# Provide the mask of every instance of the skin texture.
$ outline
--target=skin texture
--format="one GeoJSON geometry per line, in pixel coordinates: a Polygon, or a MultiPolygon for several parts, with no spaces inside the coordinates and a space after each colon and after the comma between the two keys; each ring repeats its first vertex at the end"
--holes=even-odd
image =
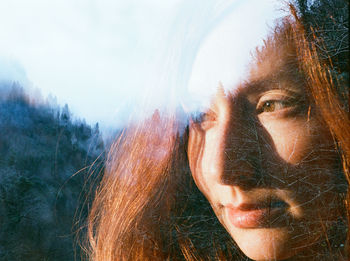
{"type": "Polygon", "coordinates": [[[319,250],[320,243],[325,240],[327,233],[341,215],[340,211],[341,207],[337,185],[337,171],[338,157],[332,137],[314,105],[309,103],[301,76],[287,74],[283,56],[279,62],[273,63],[268,59],[254,68],[248,80],[228,94],[220,87],[210,108],[198,118],[192,120],[190,128],[188,153],[191,171],[196,184],[208,200],[220,221],[245,255],[254,260],[281,260],[291,258],[295,260],[311,260],[319,250]],[[243,226],[232,222],[232,213],[239,213],[243,213],[243,226]],[[263,215],[256,220],[252,211],[263,208],[263,215]],[[245,213],[253,217],[253,223],[244,223],[245,213]]]}

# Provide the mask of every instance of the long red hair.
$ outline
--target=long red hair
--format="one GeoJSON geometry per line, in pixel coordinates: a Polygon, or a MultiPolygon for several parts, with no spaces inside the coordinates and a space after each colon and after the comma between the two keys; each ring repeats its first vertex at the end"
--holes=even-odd
{"type": "MultiPolygon", "coordinates": [[[[139,124],[129,126],[120,136],[111,148],[104,177],[95,194],[88,222],[89,258],[94,261],[131,260],[217,260],[242,260],[242,255],[231,238],[217,220],[209,204],[193,183],[188,165],[187,152],[187,129],[181,125],[177,114],[163,114],[157,111],[151,118],[139,124]]],[[[296,61],[305,78],[305,89],[309,96],[320,110],[323,118],[335,140],[340,159],[343,165],[343,173],[349,187],[349,172],[350,148],[349,139],[350,135],[348,107],[341,88],[337,88],[336,78],[330,72],[330,63],[319,60],[315,45],[305,37],[305,31],[292,6],[293,18],[286,19],[273,36],[275,40],[277,34],[294,47],[296,61]]],[[[344,198],[344,206],[347,211],[347,224],[349,219],[349,208],[350,197],[349,188],[344,198]]]]}

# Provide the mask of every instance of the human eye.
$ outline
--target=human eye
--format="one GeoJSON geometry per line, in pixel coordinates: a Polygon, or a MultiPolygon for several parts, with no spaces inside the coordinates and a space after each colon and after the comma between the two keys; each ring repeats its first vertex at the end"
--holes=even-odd
{"type": "Polygon", "coordinates": [[[257,103],[256,108],[256,113],[259,114],[264,114],[268,113],[273,114],[288,112],[294,111],[300,104],[300,99],[295,95],[279,91],[273,91],[264,94],[260,97],[257,103]]]}
{"type": "Polygon", "coordinates": [[[258,114],[262,113],[266,113],[278,111],[291,107],[293,104],[291,101],[287,100],[264,100],[266,101],[259,102],[257,106],[256,110],[258,114]]]}
{"type": "Polygon", "coordinates": [[[204,112],[197,112],[192,115],[191,118],[192,123],[197,127],[198,127],[203,130],[205,130],[209,129],[214,126],[215,123],[217,119],[217,116],[215,112],[209,109],[210,110],[208,110],[204,112]]]}

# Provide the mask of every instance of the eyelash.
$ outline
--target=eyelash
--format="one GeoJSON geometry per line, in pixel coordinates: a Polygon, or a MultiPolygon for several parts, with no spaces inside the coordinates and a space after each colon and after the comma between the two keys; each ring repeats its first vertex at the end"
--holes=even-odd
{"type": "Polygon", "coordinates": [[[256,110],[258,114],[263,113],[270,113],[278,111],[294,106],[295,102],[292,101],[294,100],[277,100],[269,99],[271,100],[266,100],[262,102],[259,102],[256,108],[256,110]]]}
{"type": "MultiPolygon", "coordinates": [[[[298,99],[294,97],[293,98],[287,97],[278,97],[278,99],[266,99],[258,102],[256,109],[256,114],[269,113],[273,113],[282,112],[292,108],[297,107],[298,99]]],[[[211,110],[204,112],[199,112],[192,115],[191,118],[192,122],[198,127],[204,130],[210,129],[217,120],[217,116],[215,112],[211,110]]]]}

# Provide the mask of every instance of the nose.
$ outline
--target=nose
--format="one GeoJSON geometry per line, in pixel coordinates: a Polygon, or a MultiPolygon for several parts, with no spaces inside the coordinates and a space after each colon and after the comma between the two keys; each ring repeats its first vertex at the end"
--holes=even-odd
{"type": "Polygon", "coordinates": [[[229,96],[226,104],[227,116],[228,117],[223,125],[222,138],[223,143],[221,156],[222,172],[220,176],[220,183],[228,185],[235,185],[244,188],[256,187],[264,183],[263,176],[262,162],[263,160],[263,142],[264,138],[262,136],[263,131],[255,113],[255,107],[247,101],[243,95],[239,95],[235,97],[229,96]]]}

